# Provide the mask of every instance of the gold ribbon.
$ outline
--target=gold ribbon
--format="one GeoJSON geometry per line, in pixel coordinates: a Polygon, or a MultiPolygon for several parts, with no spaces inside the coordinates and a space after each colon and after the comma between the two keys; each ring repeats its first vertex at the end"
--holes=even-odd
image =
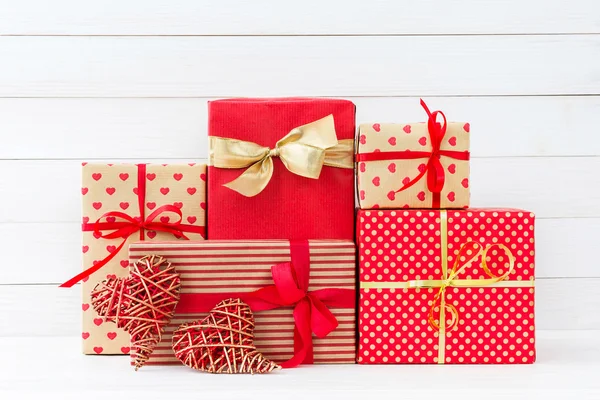
{"type": "Polygon", "coordinates": [[[318,179],[323,166],[353,169],[353,139],[347,139],[338,141],[335,129],[333,114],[302,126],[292,129],[287,135],[277,142],[274,149],[251,142],[227,138],[211,136],[209,162],[213,167],[232,169],[247,168],[239,177],[224,185],[247,197],[251,197],[260,193],[268,185],[273,173],[273,157],[279,157],[288,170],[297,175],[314,179],[318,179]]]}
{"type": "Polygon", "coordinates": [[[438,363],[443,364],[445,360],[445,343],[446,333],[451,331],[457,327],[460,321],[460,315],[455,306],[446,302],[446,288],[451,287],[484,287],[488,286],[501,287],[534,287],[534,281],[510,281],[506,280],[514,270],[515,258],[509,248],[502,244],[493,244],[485,246],[473,241],[466,242],[461,247],[450,270],[448,270],[447,211],[441,210],[440,216],[441,258],[442,280],[418,280],[394,282],[360,282],[361,289],[399,289],[422,288],[439,288],[432,302],[428,316],[429,325],[438,332],[438,363]],[[493,274],[487,265],[487,252],[494,247],[499,248],[504,251],[508,258],[508,267],[505,273],[498,276],[493,274]],[[458,276],[471,266],[481,255],[481,268],[490,277],[481,279],[459,279],[458,276]],[[439,318],[436,319],[436,310],[439,306],[439,318]],[[448,323],[447,313],[451,315],[448,323]]]}

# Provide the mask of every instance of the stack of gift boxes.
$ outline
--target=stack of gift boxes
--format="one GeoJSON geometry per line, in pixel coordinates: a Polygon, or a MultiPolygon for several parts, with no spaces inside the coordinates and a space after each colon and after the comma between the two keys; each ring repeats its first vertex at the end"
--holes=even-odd
{"type": "Polygon", "coordinates": [[[232,99],[209,102],[209,164],[159,165],[83,165],[83,272],[63,285],[68,286],[83,280],[83,342],[85,354],[133,354],[128,333],[95,314],[90,305],[90,291],[103,279],[128,276],[130,264],[151,253],[168,258],[181,277],[181,296],[174,315],[146,365],[178,364],[171,347],[172,332],[183,322],[203,318],[219,301],[233,297],[248,301],[255,315],[255,345],[267,357],[287,367],[315,363],[532,363],[535,359],[533,307],[534,265],[534,215],[518,209],[469,209],[469,123],[447,122],[442,111],[431,112],[422,101],[426,123],[361,123],[355,144],[355,106],[347,100],[290,98],[284,99],[232,99]],[[266,287],[279,294],[265,302],[252,302],[255,293],[263,293],[266,287]],[[360,208],[355,211],[355,190],[360,208]]]}

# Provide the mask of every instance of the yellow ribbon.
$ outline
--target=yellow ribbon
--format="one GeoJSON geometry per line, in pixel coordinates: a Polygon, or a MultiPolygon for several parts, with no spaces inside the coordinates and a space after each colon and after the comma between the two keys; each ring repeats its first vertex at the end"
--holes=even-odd
{"type": "Polygon", "coordinates": [[[446,332],[450,332],[458,326],[460,319],[459,313],[455,306],[446,302],[446,288],[451,287],[483,287],[487,286],[504,287],[534,287],[534,281],[506,281],[515,268],[515,258],[509,248],[502,244],[493,244],[485,246],[473,241],[466,242],[461,247],[450,270],[448,270],[447,217],[447,211],[441,210],[440,216],[441,258],[442,280],[418,280],[394,282],[360,282],[361,289],[399,289],[422,288],[439,288],[432,302],[428,316],[429,325],[438,332],[438,363],[443,364],[445,360],[445,344],[446,332]],[[508,267],[505,273],[498,276],[493,274],[487,265],[487,252],[494,247],[499,248],[505,252],[508,258],[508,267]],[[459,279],[458,276],[471,266],[481,256],[481,268],[490,277],[481,279],[459,279]],[[436,310],[439,306],[439,318],[436,319],[436,310]],[[448,324],[447,312],[451,315],[448,324]]]}
{"type": "Polygon", "coordinates": [[[213,167],[232,169],[247,168],[239,177],[224,185],[247,197],[251,197],[260,193],[268,185],[273,173],[273,157],[279,157],[288,170],[297,175],[318,180],[323,165],[328,166],[349,169],[353,168],[353,139],[347,139],[338,141],[335,129],[333,114],[302,126],[292,129],[287,135],[277,142],[274,149],[251,142],[227,138],[210,136],[210,147],[209,162],[213,167]]]}

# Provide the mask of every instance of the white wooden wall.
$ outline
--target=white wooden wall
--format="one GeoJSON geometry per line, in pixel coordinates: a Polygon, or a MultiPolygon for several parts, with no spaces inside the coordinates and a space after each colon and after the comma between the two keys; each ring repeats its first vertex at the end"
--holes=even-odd
{"type": "Polygon", "coordinates": [[[537,324],[539,329],[600,329],[600,258],[597,254],[600,228],[600,7],[598,0],[253,0],[95,0],[0,0],[0,259],[0,335],[79,335],[79,290],[57,289],[56,284],[80,270],[80,160],[184,161],[206,159],[206,101],[214,97],[307,95],[346,97],[358,104],[357,122],[425,120],[417,98],[424,96],[432,108],[442,108],[451,119],[472,122],[472,206],[505,206],[526,208],[537,213],[537,324]]]}

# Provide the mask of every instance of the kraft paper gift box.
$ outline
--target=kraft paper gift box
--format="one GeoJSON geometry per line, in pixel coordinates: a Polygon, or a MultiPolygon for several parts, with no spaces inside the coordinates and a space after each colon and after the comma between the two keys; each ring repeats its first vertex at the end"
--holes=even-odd
{"type": "Polygon", "coordinates": [[[430,112],[425,103],[420,101],[428,116],[428,123],[378,123],[360,124],[356,158],[358,165],[357,180],[359,203],[361,209],[436,208],[465,208],[469,206],[470,195],[469,188],[469,140],[470,124],[462,122],[446,122],[446,116],[440,111],[430,112]]]}
{"type": "Polygon", "coordinates": [[[82,166],[83,264],[84,272],[66,282],[63,286],[70,286],[83,280],[83,299],[82,303],[83,321],[82,339],[84,354],[129,354],[130,340],[129,334],[118,328],[115,323],[105,321],[96,315],[90,304],[90,293],[99,281],[113,275],[122,277],[129,274],[128,244],[142,239],[147,241],[175,239],[175,236],[197,240],[205,238],[206,180],[206,165],[198,164],[163,165],[159,164],[86,164],[82,166]]]}
{"type": "Polygon", "coordinates": [[[209,235],[212,239],[298,239],[319,238],[352,240],[354,236],[354,183],[353,140],[355,132],[355,106],[351,101],[331,99],[282,98],[278,99],[230,99],[209,102],[209,153],[208,195],[211,206],[208,211],[209,235]]]}
{"type": "MultiPolygon", "coordinates": [[[[255,323],[255,344],[260,352],[273,361],[292,366],[302,363],[354,363],[356,355],[355,318],[356,293],[355,288],[355,247],[353,241],[320,240],[300,241],[272,240],[261,240],[219,241],[210,240],[201,242],[143,242],[130,245],[130,259],[132,263],[149,254],[160,255],[170,262],[181,277],[181,297],[176,309],[174,318],[165,330],[161,340],[145,365],[182,365],[174,355],[171,342],[173,331],[182,324],[204,318],[217,303],[228,298],[240,298],[249,304],[253,311],[255,323]],[[291,284],[302,291],[302,295],[288,304],[275,304],[271,307],[266,307],[255,292],[273,287],[272,268],[292,268],[295,279],[291,284]],[[295,317],[302,318],[304,322],[326,319],[333,330],[323,337],[317,337],[310,331],[299,330],[295,338],[295,317]],[[308,301],[312,304],[320,303],[323,307],[307,307],[313,310],[306,315],[301,303],[308,301]],[[325,308],[324,314],[318,312],[325,308]],[[294,309],[301,315],[296,316],[294,309]]],[[[320,330],[314,324],[310,329],[320,330]]]]}
{"type": "Polygon", "coordinates": [[[469,209],[465,210],[360,210],[357,217],[360,276],[358,362],[365,364],[391,363],[504,364],[533,363],[535,359],[534,296],[534,215],[527,211],[508,209],[469,209]]]}

